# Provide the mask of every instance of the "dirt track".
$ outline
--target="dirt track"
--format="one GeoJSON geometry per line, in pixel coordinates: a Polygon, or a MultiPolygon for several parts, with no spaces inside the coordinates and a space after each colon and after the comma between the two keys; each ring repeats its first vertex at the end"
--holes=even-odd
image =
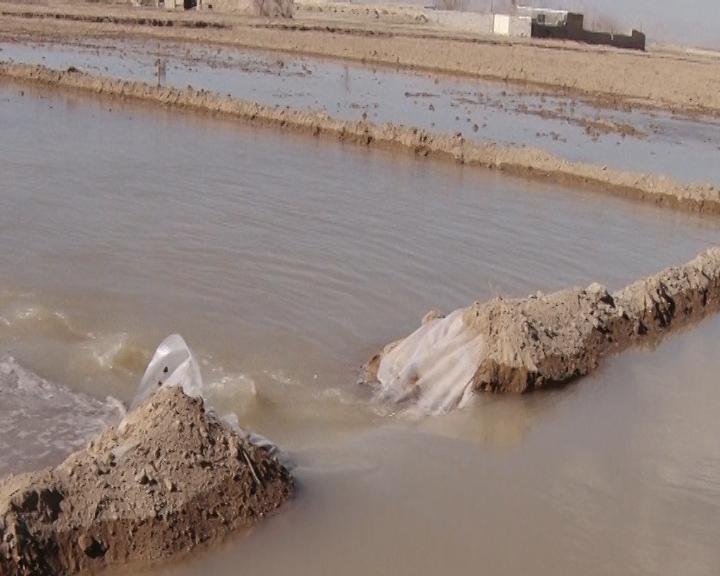
{"type": "Polygon", "coordinates": [[[44,7],[0,4],[0,40],[66,41],[76,37],[140,37],[227,45],[337,58],[376,64],[435,71],[506,82],[545,92],[564,93],[582,97],[602,106],[616,107],[641,106],[670,109],[677,112],[720,116],[720,59],[698,54],[663,51],[640,53],[566,43],[473,36],[451,32],[421,23],[401,23],[398,17],[375,21],[360,15],[298,14],[293,20],[274,22],[238,15],[222,15],[203,12],[174,13],[129,7],[87,6],[44,7]]]}
{"type": "Polygon", "coordinates": [[[0,62],[0,78],[58,89],[98,94],[226,117],[257,125],[265,125],[363,145],[399,150],[423,157],[434,157],[464,164],[500,170],[512,174],[598,190],[620,196],[637,199],[663,206],[704,213],[720,213],[720,191],[711,184],[686,185],[662,176],[615,171],[604,166],[564,161],[538,149],[504,147],[493,144],[467,141],[460,136],[434,134],[421,129],[387,124],[380,126],[368,121],[353,122],[338,120],[321,113],[267,107],[256,103],[221,96],[201,90],[158,87],[140,82],[124,81],[87,74],[75,70],[59,71],[44,67],[0,62]]]}

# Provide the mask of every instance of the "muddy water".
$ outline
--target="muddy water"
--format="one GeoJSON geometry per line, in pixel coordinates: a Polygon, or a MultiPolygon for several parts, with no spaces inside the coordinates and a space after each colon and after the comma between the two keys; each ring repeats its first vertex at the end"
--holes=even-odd
{"type": "Polygon", "coordinates": [[[168,332],[180,331],[198,354],[211,403],[284,445],[298,464],[299,498],[282,514],[257,529],[248,539],[155,569],[149,574],[435,574],[479,570],[502,574],[718,574],[718,321],[713,320],[657,349],[618,357],[598,374],[563,391],[520,398],[481,397],[471,408],[442,417],[408,423],[355,385],[356,367],[381,345],[413,328],[429,308],[450,309],[501,292],[510,296],[601,280],[612,288],[670,264],[683,262],[720,239],[716,221],[478,171],[118,104],[0,89],[0,406],[8,406],[8,371],[24,371],[24,384],[13,389],[16,409],[1,411],[0,474],[57,462],[93,417],[112,417],[110,395],[127,402],[154,348],[168,332]],[[36,422],[56,416],[63,441],[52,444],[36,422]],[[68,429],[63,414],[76,415],[81,430],[68,429]]]}
{"type": "Polygon", "coordinates": [[[443,133],[462,133],[468,139],[490,140],[504,145],[541,147],[567,160],[607,164],[615,169],[665,174],[681,181],[720,184],[720,123],[708,119],[696,121],[675,117],[668,113],[627,112],[596,108],[570,98],[544,97],[515,91],[504,85],[336,63],[322,60],[183,45],[125,41],[108,43],[102,40],[90,45],[18,44],[0,42],[0,59],[66,69],[71,65],[88,72],[125,79],[167,84],[182,88],[188,85],[268,105],[322,111],[344,120],[358,120],[364,117],[377,123],[394,122],[443,133]],[[158,62],[164,62],[164,69],[158,69],[158,62]]]}

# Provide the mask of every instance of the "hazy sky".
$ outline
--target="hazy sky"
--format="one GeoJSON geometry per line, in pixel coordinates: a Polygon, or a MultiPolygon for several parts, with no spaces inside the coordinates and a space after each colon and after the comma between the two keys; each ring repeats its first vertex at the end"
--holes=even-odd
{"type": "Polygon", "coordinates": [[[529,4],[540,6],[554,5],[587,13],[595,12],[613,18],[628,28],[643,28],[648,35],[648,40],[720,48],[720,0],[547,0],[528,0],[529,4]]]}
{"type": "MultiPolygon", "coordinates": [[[[594,14],[617,23],[620,30],[640,29],[646,32],[649,42],[671,43],[720,49],[720,0],[518,0],[518,4],[541,7],[569,9],[584,13],[590,19],[594,14]]],[[[508,10],[512,0],[462,0],[467,9],[489,12],[492,2],[496,12],[508,10]]],[[[434,0],[386,0],[396,2],[405,2],[424,5],[433,5],[434,0]]],[[[375,2],[383,0],[351,0],[359,2],[375,2]]]]}

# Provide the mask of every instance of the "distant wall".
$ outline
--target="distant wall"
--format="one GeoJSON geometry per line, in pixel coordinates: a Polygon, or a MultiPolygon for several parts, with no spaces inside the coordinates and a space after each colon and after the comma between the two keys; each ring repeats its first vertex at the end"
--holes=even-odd
{"type": "Polygon", "coordinates": [[[634,29],[629,35],[595,32],[584,29],[584,18],[582,14],[568,13],[565,25],[550,25],[534,21],[532,22],[531,31],[532,37],[541,38],[546,38],[575,41],[595,45],[607,45],[619,48],[645,51],[646,44],[646,35],[634,29]]]}
{"type": "Polygon", "coordinates": [[[484,35],[496,34],[505,36],[530,37],[532,29],[530,18],[455,11],[433,10],[426,10],[425,15],[429,22],[456,30],[484,35]]]}
{"type": "Polygon", "coordinates": [[[515,15],[528,17],[537,22],[554,26],[565,25],[567,21],[568,11],[564,10],[558,10],[543,8],[537,8],[526,6],[517,6],[515,15]]]}
{"type": "Polygon", "coordinates": [[[478,14],[455,11],[427,10],[426,16],[430,22],[457,30],[482,34],[493,34],[493,15],[478,14]]]}
{"type": "Polygon", "coordinates": [[[646,35],[639,31],[633,29],[630,36],[613,34],[611,41],[613,46],[620,48],[640,50],[644,51],[646,44],[646,35]]]}
{"type": "Polygon", "coordinates": [[[566,27],[556,27],[533,23],[531,33],[532,37],[575,41],[595,45],[607,45],[625,49],[630,49],[644,51],[646,46],[646,37],[644,33],[634,30],[628,35],[599,32],[595,32],[582,29],[579,30],[566,27]]]}
{"type": "Polygon", "coordinates": [[[510,16],[504,15],[495,15],[493,18],[493,33],[500,35],[509,36],[510,26],[510,16]]]}
{"type": "Polygon", "coordinates": [[[528,17],[511,17],[509,25],[509,36],[514,37],[531,37],[532,25],[532,20],[528,17]]]}

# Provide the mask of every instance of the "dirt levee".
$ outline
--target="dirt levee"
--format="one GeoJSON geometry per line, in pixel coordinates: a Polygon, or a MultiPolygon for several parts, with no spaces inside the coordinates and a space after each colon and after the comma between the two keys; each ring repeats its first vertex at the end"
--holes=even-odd
{"type": "Polygon", "coordinates": [[[540,388],[565,384],[594,370],[606,355],[646,340],[656,339],[687,323],[695,321],[720,308],[720,248],[713,248],[683,266],[670,268],[612,293],[597,283],[584,290],[578,288],[516,299],[495,298],[483,304],[475,303],[444,318],[435,311],[426,316],[421,327],[409,337],[389,345],[365,365],[366,379],[380,387],[383,395],[401,403],[421,403],[434,413],[458,406],[477,390],[512,393],[521,393],[540,388]],[[454,355],[447,371],[433,372],[437,364],[454,355]],[[474,365],[458,372],[457,367],[472,356],[474,365]],[[427,400],[441,398],[441,402],[427,400]]]}
{"type": "Polygon", "coordinates": [[[518,148],[467,140],[460,135],[434,134],[423,129],[389,124],[378,125],[368,121],[345,121],[335,119],[323,113],[269,107],[200,90],[153,86],[141,82],[125,81],[87,74],[71,68],[66,71],[58,71],[45,67],[0,62],[0,77],[55,88],[116,97],[179,109],[218,115],[248,123],[307,133],[319,137],[407,152],[419,156],[440,158],[458,163],[495,169],[522,176],[542,179],[566,185],[585,187],[670,207],[699,212],[720,213],[720,191],[710,183],[686,184],[661,176],[617,171],[603,166],[562,160],[542,150],[530,148],[518,148]]]}
{"type": "Polygon", "coordinates": [[[53,470],[7,478],[0,482],[0,573],[6,576],[40,576],[95,571],[109,565],[153,561],[218,539],[232,531],[248,528],[279,507],[293,494],[294,484],[288,472],[264,450],[246,441],[204,409],[202,400],[188,397],[178,388],[162,389],[132,413],[117,427],[108,430],[53,470]]]}

